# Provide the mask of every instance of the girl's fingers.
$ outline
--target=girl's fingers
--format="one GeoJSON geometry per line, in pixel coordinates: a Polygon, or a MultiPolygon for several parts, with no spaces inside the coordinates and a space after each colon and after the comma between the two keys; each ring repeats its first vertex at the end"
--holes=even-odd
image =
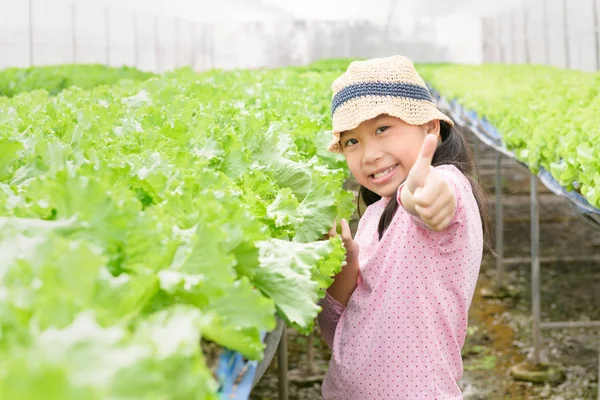
{"type": "Polygon", "coordinates": [[[436,202],[432,206],[428,207],[415,206],[415,209],[419,215],[422,221],[431,227],[437,226],[450,217],[450,222],[452,221],[455,213],[455,205],[453,201],[445,200],[441,200],[436,202]]]}
{"type": "MultiPolygon", "coordinates": [[[[436,178],[428,180],[423,187],[417,189],[413,194],[415,200],[415,204],[424,207],[428,207],[434,204],[435,201],[438,200],[444,188],[445,182],[436,178]]],[[[433,175],[436,172],[432,172],[433,175]]]]}
{"type": "Polygon", "coordinates": [[[415,205],[415,209],[419,215],[422,219],[431,220],[435,219],[436,217],[452,204],[451,199],[445,198],[443,196],[439,196],[431,205],[427,206],[415,205]]]}
{"type": "Polygon", "coordinates": [[[440,231],[446,229],[452,222],[454,218],[454,216],[452,215],[443,220],[442,222],[438,224],[433,227],[435,230],[440,231]]]}
{"type": "Polygon", "coordinates": [[[357,243],[353,240],[351,230],[348,223],[345,219],[341,219],[341,234],[343,243],[346,250],[346,261],[349,263],[354,263],[357,261],[359,252],[359,247],[357,243]]]}
{"type": "Polygon", "coordinates": [[[451,223],[454,218],[454,207],[452,204],[448,204],[448,205],[438,212],[435,217],[431,218],[430,222],[431,226],[443,226],[442,229],[446,227],[451,223]],[[449,220],[446,224],[446,222],[449,218],[449,220]]]}
{"type": "Polygon", "coordinates": [[[337,234],[336,225],[337,227],[337,219],[334,219],[333,225],[331,229],[329,230],[328,235],[331,237],[335,237],[337,234]]]}
{"type": "MultiPolygon", "coordinates": [[[[341,219],[340,223],[341,227],[341,235],[343,242],[347,244],[352,242],[353,240],[351,230],[349,226],[349,224],[346,219],[341,219]]],[[[338,236],[336,226],[337,220],[335,220],[334,223],[333,227],[329,230],[328,234],[330,237],[334,237],[338,236]]]]}
{"type": "Polygon", "coordinates": [[[345,219],[341,219],[341,228],[342,238],[344,242],[347,242],[353,240],[352,237],[350,228],[348,223],[345,219]]]}

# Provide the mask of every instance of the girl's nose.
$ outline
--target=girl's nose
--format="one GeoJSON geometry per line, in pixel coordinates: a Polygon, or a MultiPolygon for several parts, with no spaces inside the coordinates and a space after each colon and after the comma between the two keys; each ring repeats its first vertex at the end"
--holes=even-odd
{"type": "Polygon", "coordinates": [[[363,154],[363,164],[371,164],[375,163],[382,157],[383,153],[383,149],[374,141],[369,142],[365,143],[363,154]]]}

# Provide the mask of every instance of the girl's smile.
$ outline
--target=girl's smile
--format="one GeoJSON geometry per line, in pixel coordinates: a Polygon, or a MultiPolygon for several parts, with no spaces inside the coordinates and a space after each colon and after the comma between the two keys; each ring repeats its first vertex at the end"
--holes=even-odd
{"type": "Polygon", "coordinates": [[[374,173],[369,175],[369,177],[375,185],[379,185],[384,184],[391,180],[396,172],[396,168],[399,164],[396,164],[388,168],[381,169],[374,173]]]}

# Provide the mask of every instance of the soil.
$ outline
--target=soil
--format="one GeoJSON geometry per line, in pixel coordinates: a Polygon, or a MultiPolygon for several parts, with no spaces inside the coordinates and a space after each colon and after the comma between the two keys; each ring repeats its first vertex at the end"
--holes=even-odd
{"type": "MultiPolygon", "coordinates": [[[[540,399],[573,400],[597,398],[600,337],[600,329],[576,329],[542,330],[541,360],[562,370],[566,378],[559,384],[535,384],[514,380],[509,371],[512,366],[531,358],[533,351],[531,336],[530,262],[526,259],[530,256],[530,219],[529,174],[526,168],[512,160],[502,158],[504,221],[504,257],[511,260],[505,267],[503,290],[497,290],[498,277],[494,255],[484,256],[477,287],[469,313],[469,328],[467,340],[463,348],[464,374],[460,383],[465,399],[540,399]]],[[[600,320],[600,226],[588,223],[571,208],[567,199],[551,193],[539,182],[541,257],[545,260],[541,265],[541,309],[542,321],[600,320]],[[576,256],[580,259],[559,261],[566,256],[576,256]]],[[[288,328],[289,400],[321,400],[320,383],[325,374],[331,350],[320,338],[317,325],[311,345],[314,352],[313,371],[309,371],[307,358],[309,339],[288,328]]],[[[490,195],[489,211],[493,221],[494,214],[495,152],[481,143],[476,151],[480,177],[490,195]]],[[[268,370],[253,390],[250,400],[278,399],[278,367],[276,356],[268,370]]],[[[477,141],[469,132],[463,132],[471,144],[477,141]]]]}

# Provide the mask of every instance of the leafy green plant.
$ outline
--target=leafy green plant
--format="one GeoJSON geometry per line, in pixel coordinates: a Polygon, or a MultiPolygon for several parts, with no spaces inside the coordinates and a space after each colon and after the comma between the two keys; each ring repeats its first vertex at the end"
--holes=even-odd
{"type": "Polygon", "coordinates": [[[28,91],[37,90],[45,90],[54,95],[67,88],[75,86],[85,89],[90,89],[96,86],[114,84],[122,80],[128,80],[139,81],[148,79],[155,74],[124,66],[118,68],[95,64],[88,65],[72,65],[50,66],[23,68],[11,68],[0,70],[0,96],[12,97],[17,94],[28,91]]]}
{"type": "Polygon", "coordinates": [[[427,82],[448,99],[456,99],[464,108],[476,111],[480,117],[486,117],[501,133],[504,144],[522,161],[528,164],[534,173],[542,167],[549,171],[560,184],[569,190],[579,191],[594,207],[600,207],[600,115],[600,73],[592,73],[535,65],[504,65],[490,64],[475,66],[442,64],[438,65],[418,65],[418,70],[427,82]]]}
{"type": "Polygon", "coordinates": [[[274,328],[276,315],[302,332],[310,332],[318,310],[316,302],[344,261],[344,251],[339,238],[320,241],[335,218],[351,216],[353,195],[341,189],[347,174],[340,156],[326,154],[321,145],[329,139],[329,75],[287,70],[212,72],[200,75],[184,69],[143,81],[62,90],[54,95],[40,89],[0,98],[0,227],[0,399],[156,399],[215,399],[218,386],[199,347],[200,337],[259,360],[262,356],[260,333],[274,328]]]}

